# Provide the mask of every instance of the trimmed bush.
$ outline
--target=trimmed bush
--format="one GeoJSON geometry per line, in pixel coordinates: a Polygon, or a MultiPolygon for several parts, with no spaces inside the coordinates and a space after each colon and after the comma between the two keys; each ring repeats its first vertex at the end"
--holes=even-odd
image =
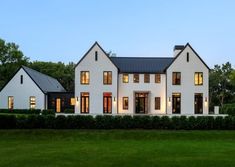
{"type": "Polygon", "coordinates": [[[17,114],[40,114],[41,110],[39,109],[0,109],[0,113],[4,113],[17,114]]]}
{"type": "Polygon", "coordinates": [[[65,109],[63,113],[75,113],[74,109],[65,109]]]}
{"type": "Polygon", "coordinates": [[[0,129],[8,129],[17,128],[16,125],[17,125],[16,122],[16,116],[12,115],[0,115],[0,129]]]}
{"type": "Polygon", "coordinates": [[[55,115],[55,111],[51,109],[46,109],[48,110],[42,110],[42,115],[55,115]]]}
{"type": "Polygon", "coordinates": [[[231,104],[224,104],[222,108],[221,106],[220,113],[223,114],[227,114],[233,116],[235,116],[235,104],[233,103],[231,104]]]}

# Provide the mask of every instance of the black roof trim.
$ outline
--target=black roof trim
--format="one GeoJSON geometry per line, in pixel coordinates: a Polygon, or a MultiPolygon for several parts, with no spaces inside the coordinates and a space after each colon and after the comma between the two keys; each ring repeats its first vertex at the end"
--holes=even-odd
{"type": "Polygon", "coordinates": [[[114,66],[118,69],[118,68],[112,61],[109,56],[99,44],[97,41],[91,46],[91,47],[84,55],[75,66],[75,69],[80,63],[87,55],[93,48],[96,44],[108,58],[114,66]]]}
{"type": "Polygon", "coordinates": [[[195,54],[201,61],[208,69],[209,71],[210,69],[208,66],[202,59],[198,54],[192,47],[188,42],[181,51],[176,55],[174,59],[171,63],[164,71],[166,71],[174,62],[185,49],[188,45],[195,54]]]}

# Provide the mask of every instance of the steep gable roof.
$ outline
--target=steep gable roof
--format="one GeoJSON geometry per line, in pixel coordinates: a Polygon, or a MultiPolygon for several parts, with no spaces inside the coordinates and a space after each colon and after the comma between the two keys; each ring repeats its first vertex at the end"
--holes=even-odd
{"type": "Polygon", "coordinates": [[[163,57],[110,57],[110,58],[113,62],[118,67],[120,72],[125,73],[164,73],[164,71],[174,59],[175,58],[163,57]]]}
{"type": "Polygon", "coordinates": [[[84,55],[79,61],[76,65],[75,68],[79,65],[81,61],[85,58],[92,49],[97,45],[101,50],[107,57],[116,68],[118,68],[112,61],[109,56],[99,44],[97,41],[91,46],[91,47],[84,55]]]}
{"type": "Polygon", "coordinates": [[[167,66],[165,70],[166,70],[172,65],[170,64],[174,64],[173,63],[181,54],[187,47],[187,46],[190,47],[190,48],[194,53],[206,67],[206,69],[207,67],[209,71],[210,70],[209,66],[206,64],[198,54],[192,47],[188,42],[181,51],[175,56],[174,60],[170,63],[168,67],[167,66]]]}
{"type": "Polygon", "coordinates": [[[25,66],[22,66],[22,68],[29,76],[42,91],[43,92],[45,93],[50,92],[64,92],[66,91],[62,85],[58,82],[58,80],[45,74],[44,74],[32,69],[25,66]]]}

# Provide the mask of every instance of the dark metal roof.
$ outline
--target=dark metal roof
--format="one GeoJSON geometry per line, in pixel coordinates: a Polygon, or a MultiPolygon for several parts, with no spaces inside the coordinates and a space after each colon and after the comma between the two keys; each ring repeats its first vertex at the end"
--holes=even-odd
{"type": "Polygon", "coordinates": [[[110,57],[111,61],[119,68],[120,72],[125,73],[164,73],[166,68],[171,64],[174,59],[175,58],[163,57],[110,57]]]}
{"type": "Polygon", "coordinates": [[[66,91],[62,85],[58,82],[58,80],[49,76],[32,69],[25,66],[22,66],[22,67],[25,71],[36,84],[44,93],[51,92],[66,92],[66,91]]]}
{"type": "Polygon", "coordinates": [[[183,50],[185,46],[183,45],[175,45],[174,47],[174,51],[177,50],[183,50]]]}

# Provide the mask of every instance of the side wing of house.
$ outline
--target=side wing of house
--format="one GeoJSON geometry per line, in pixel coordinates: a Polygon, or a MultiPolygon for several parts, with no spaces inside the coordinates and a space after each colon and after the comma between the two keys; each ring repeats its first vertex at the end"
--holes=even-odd
{"type": "Polygon", "coordinates": [[[78,63],[75,69],[75,99],[76,97],[75,113],[82,114],[116,114],[118,110],[117,108],[118,76],[118,69],[113,63],[105,52],[100,46],[97,42],[96,42],[83,57],[78,63]]]}
{"type": "Polygon", "coordinates": [[[172,64],[168,67],[166,72],[167,76],[167,105],[166,103],[167,109],[167,114],[208,114],[209,99],[208,88],[209,84],[208,81],[209,69],[208,67],[199,56],[188,43],[178,54],[172,64]]]}
{"type": "Polygon", "coordinates": [[[24,70],[23,68],[20,68],[16,74],[13,77],[5,86],[1,91],[0,94],[0,108],[3,109],[11,108],[16,109],[27,109],[31,108],[40,109],[44,109],[45,107],[45,96],[43,92],[41,90],[30,77],[24,70]]]}

